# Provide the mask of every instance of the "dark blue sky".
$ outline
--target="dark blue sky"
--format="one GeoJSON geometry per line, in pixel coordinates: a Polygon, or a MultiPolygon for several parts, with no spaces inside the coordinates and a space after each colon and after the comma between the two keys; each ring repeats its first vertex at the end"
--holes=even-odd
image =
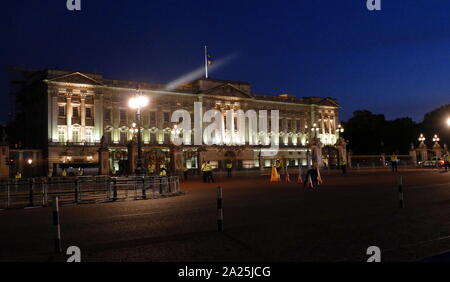
{"type": "MultiPolygon", "coordinates": [[[[337,98],[342,107],[342,119],[348,119],[354,110],[365,109],[384,114],[389,118],[409,116],[420,122],[424,113],[450,101],[450,0],[382,0],[382,11],[370,12],[366,9],[366,0],[298,0],[294,1],[218,0],[158,0],[126,1],[82,0],[82,12],[66,11],[66,0],[37,1],[33,0],[15,0],[2,3],[0,25],[2,42],[0,56],[2,67],[0,71],[0,92],[6,102],[8,95],[8,78],[5,68],[8,64],[34,68],[57,67],[67,69],[101,73],[111,78],[167,83],[203,65],[203,46],[207,43],[214,60],[236,52],[236,58],[210,74],[214,78],[249,81],[255,93],[268,94],[291,93],[300,96],[328,96],[337,98]]],[[[7,102],[0,104],[0,120],[6,120],[7,102]]]]}

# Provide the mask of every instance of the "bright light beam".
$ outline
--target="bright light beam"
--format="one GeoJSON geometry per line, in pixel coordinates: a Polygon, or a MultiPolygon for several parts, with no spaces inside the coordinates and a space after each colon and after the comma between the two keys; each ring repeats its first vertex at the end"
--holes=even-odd
{"type": "MultiPolygon", "coordinates": [[[[185,83],[193,81],[199,78],[204,76],[204,72],[205,70],[203,66],[202,66],[189,73],[186,74],[168,83],[165,88],[166,91],[171,91],[175,89],[181,85],[185,83]]],[[[237,57],[237,53],[232,53],[234,54],[227,55],[226,57],[216,60],[215,60],[213,64],[209,66],[208,71],[212,71],[228,63],[237,57]]]]}

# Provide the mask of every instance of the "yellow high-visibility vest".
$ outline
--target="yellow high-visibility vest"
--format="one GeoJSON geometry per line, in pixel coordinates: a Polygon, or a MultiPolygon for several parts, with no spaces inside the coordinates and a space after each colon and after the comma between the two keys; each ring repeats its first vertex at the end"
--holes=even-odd
{"type": "Polygon", "coordinates": [[[232,163],[227,163],[226,167],[229,169],[233,168],[232,167],[232,163]]]}
{"type": "Polygon", "coordinates": [[[67,173],[65,169],[63,169],[62,174],[63,177],[67,176],[67,173]]]}

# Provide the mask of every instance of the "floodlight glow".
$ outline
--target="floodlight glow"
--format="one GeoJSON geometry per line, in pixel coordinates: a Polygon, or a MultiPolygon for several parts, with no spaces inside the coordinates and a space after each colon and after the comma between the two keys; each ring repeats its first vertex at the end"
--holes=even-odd
{"type": "Polygon", "coordinates": [[[149,102],[149,100],[146,96],[142,96],[141,95],[134,97],[129,99],[129,100],[128,104],[130,108],[135,109],[142,108],[147,106],[149,102]]]}

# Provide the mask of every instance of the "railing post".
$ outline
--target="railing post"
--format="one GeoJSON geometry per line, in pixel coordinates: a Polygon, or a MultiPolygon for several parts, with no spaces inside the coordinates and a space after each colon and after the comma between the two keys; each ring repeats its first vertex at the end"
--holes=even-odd
{"type": "Polygon", "coordinates": [[[55,197],[53,203],[53,225],[55,226],[56,230],[56,237],[54,243],[54,249],[55,253],[60,253],[62,252],[61,243],[61,230],[60,226],[59,209],[59,198],[57,197],[55,197]]]}
{"type": "Polygon", "coordinates": [[[113,178],[113,201],[117,201],[117,178],[113,178]]]}
{"type": "Polygon", "coordinates": [[[80,201],[80,185],[78,177],[75,180],[75,203],[77,203],[77,205],[80,201]]]}
{"type": "Polygon", "coordinates": [[[217,188],[217,199],[218,217],[217,223],[218,225],[218,231],[221,232],[223,231],[223,199],[222,188],[223,187],[219,186],[217,188]]]}
{"type": "Polygon", "coordinates": [[[6,208],[7,210],[10,206],[10,187],[9,180],[6,185],[6,208]]]}
{"type": "Polygon", "coordinates": [[[29,183],[29,206],[32,207],[34,206],[34,178],[30,178],[29,183]]]}
{"type": "Polygon", "coordinates": [[[146,193],[145,182],[145,178],[146,177],[142,176],[142,195],[143,199],[147,199],[146,193]]]}

